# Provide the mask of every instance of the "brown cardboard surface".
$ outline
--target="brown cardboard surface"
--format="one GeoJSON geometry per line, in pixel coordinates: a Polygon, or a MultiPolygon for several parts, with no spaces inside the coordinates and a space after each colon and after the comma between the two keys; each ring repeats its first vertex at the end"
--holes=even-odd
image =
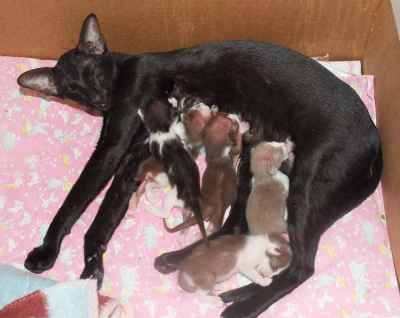
{"type": "Polygon", "coordinates": [[[67,49],[75,46],[83,19],[89,12],[95,12],[99,17],[103,31],[112,49],[117,51],[134,52],[168,50],[209,41],[229,39],[249,39],[276,42],[300,51],[308,55],[322,56],[329,52],[331,58],[358,58],[362,55],[368,35],[370,23],[379,0],[293,0],[289,1],[261,0],[244,1],[240,0],[170,0],[123,1],[113,0],[56,0],[29,1],[21,0],[2,0],[0,15],[0,55],[22,56],[56,58],[67,49]]]}
{"type": "Polygon", "coordinates": [[[399,160],[400,154],[400,43],[397,36],[394,19],[391,8],[390,1],[385,0],[377,10],[374,22],[371,26],[371,32],[367,43],[363,61],[364,61],[364,72],[375,75],[375,94],[377,106],[378,124],[381,134],[383,144],[384,162],[383,187],[385,208],[391,245],[397,271],[398,280],[400,280],[400,168],[399,160]]]}

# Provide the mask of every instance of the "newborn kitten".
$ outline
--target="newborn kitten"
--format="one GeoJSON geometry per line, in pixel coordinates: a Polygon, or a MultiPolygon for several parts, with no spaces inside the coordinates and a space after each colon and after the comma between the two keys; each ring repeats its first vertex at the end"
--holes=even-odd
{"type": "MultiPolygon", "coordinates": [[[[181,116],[182,120],[175,125],[176,131],[187,149],[195,159],[197,157],[201,147],[203,147],[201,140],[201,135],[205,126],[211,117],[211,111],[208,106],[194,99],[193,105],[185,114],[181,116]]],[[[176,187],[171,187],[168,177],[160,160],[157,159],[152,156],[140,164],[135,179],[140,185],[130,201],[130,208],[134,209],[138,206],[140,198],[144,193],[146,188],[145,186],[147,182],[154,182],[164,188],[171,188],[172,193],[168,193],[171,199],[171,209],[174,207],[179,207],[183,208],[183,202],[179,199],[176,187]]],[[[190,212],[183,209],[182,212],[184,222],[190,217],[190,212]]],[[[178,101],[171,99],[169,101],[175,108],[178,101]]],[[[197,223],[195,218],[193,218],[193,225],[197,223]]],[[[159,110],[163,111],[163,107],[159,106],[159,110]]],[[[166,215],[171,211],[165,211],[166,215]]]]}
{"type": "Polygon", "coordinates": [[[152,156],[142,162],[139,167],[136,175],[135,179],[137,182],[141,182],[145,180],[148,177],[155,178],[158,174],[163,173],[164,173],[164,169],[161,162],[152,156]]]}
{"type": "Polygon", "coordinates": [[[269,266],[269,255],[277,255],[276,251],[277,245],[270,241],[267,235],[226,235],[210,241],[208,247],[203,244],[195,248],[190,256],[185,259],[179,269],[178,276],[178,283],[182,289],[188,292],[195,292],[199,291],[213,294],[216,284],[220,283],[228,279],[233,275],[237,273],[241,273],[254,282],[262,286],[266,286],[270,284],[273,271],[269,266]],[[263,274],[260,273],[259,268],[263,268],[263,274]]]}
{"type": "MultiPolygon", "coordinates": [[[[182,116],[182,121],[179,125],[179,136],[184,144],[186,149],[196,158],[202,146],[201,139],[201,134],[206,124],[211,116],[211,110],[207,105],[193,100],[194,105],[182,116]]],[[[140,164],[137,174],[135,178],[137,182],[141,184],[136,192],[133,196],[130,202],[130,208],[136,208],[141,197],[144,193],[145,189],[145,183],[149,180],[167,188],[170,187],[176,195],[177,206],[182,206],[182,202],[177,196],[177,190],[175,186],[171,187],[170,183],[160,160],[158,160],[152,156],[140,164]]],[[[191,212],[185,211],[183,216],[184,220],[188,219],[191,212]]],[[[169,101],[175,108],[178,101],[171,99],[169,101]]],[[[194,224],[198,223],[193,219],[194,224]]]]}
{"type": "MultiPolygon", "coordinates": [[[[208,229],[209,234],[214,232],[221,228],[226,209],[235,201],[237,188],[237,178],[234,163],[234,157],[241,152],[241,140],[238,121],[230,118],[228,114],[216,112],[212,112],[211,117],[203,129],[201,135],[201,141],[205,148],[207,166],[203,176],[201,188],[201,208],[204,220],[210,221],[210,225],[208,229]]],[[[171,229],[166,226],[167,231],[172,232],[179,231],[196,224],[196,220],[191,217],[181,224],[171,229]]],[[[200,113],[197,112],[186,121],[187,126],[192,128],[197,127],[199,122],[205,122],[198,119],[200,113]]],[[[200,130],[196,130],[196,139],[200,134],[200,130]]]]}
{"type": "MultiPolygon", "coordinates": [[[[149,181],[158,182],[157,178],[161,173],[165,174],[166,180],[168,180],[168,176],[166,175],[162,166],[161,162],[153,157],[150,157],[142,162],[139,167],[137,173],[135,177],[135,181],[140,184],[138,188],[131,198],[129,204],[129,209],[136,209],[138,206],[140,198],[144,195],[146,188],[146,183],[149,181]]],[[[168,183],[169,185],[169,180],[168,183]]]]}
{"type": "Polygon", "coordinates": [[[187,147],[191,153],[195,159],[199,154],[200,150],[203,146],[202,137],[203,131],[205,127],[211,118],[212,114],[210,107],[202,103],[198,103],[191,108],[182,116],[182,119],[184,126],[186,134],[186,141],[187,147]]]}
{"type": "Polygon", "coordinates": [[[279,245],[279,257],[271,256],[271,266],[274,270],[283,269],[289,265],[291,254],[289,243],[281,236],[287,232],[287,225],[286,221],[287,213],[287,208],[286,201],[289,190],[289,177],[279,170],[283,161],[289,159],[293,160],[293,155],[292,153],[293,145],[288,139],[285,143],[273,142],[263,142],[254,147],[251,152],[250,168],[253,175],[252,184],[252,190],[249,196],[246,209],[246,216],[250,234],[256,235],[267,235],[271,240],[279,245]]]}

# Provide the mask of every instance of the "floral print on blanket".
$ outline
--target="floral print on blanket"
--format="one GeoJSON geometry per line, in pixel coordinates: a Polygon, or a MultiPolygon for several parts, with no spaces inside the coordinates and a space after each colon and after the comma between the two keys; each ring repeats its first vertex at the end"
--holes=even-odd
{"type": "MultiPolygon", "coordinates": [[[[23,58],[0,57],[0,260],[21,267],[28,252],[39,244],[52,218],[80,173],[94,148],[99,135],[102,119],[60,103],[21,93],[16,83],[17,76],[24,71],[36,67],[53,65],[55,62],[23,58]]],[[[301,286],[275,304],[261,316],[278,318],[295,317],[336,317],[345,318],[400,317],[400,302],[387,234],[381,193],[379,189],[360,206],[337,222],[322,238],[317,257],[315,275],[301,286]]],[[[154,258],[164,252],[177,249],[195,239],[197,228],[193,228],[183,234],[169,234],[164,231],[161,218],[149,212],[144,203],[139,203],[139,207],[124,219],[109,244],[105,257],[106,274],[102,292],[118,298],[123,302],[130,317],[161,317],[165,318],[182,317],[217,317],[223,306],[216,300],[211,302],[180,290],[176,282],[176,274],[162,275],[153,269],[154,258]]],[[[77,279],[83,268],[83,237],[95,214],[103,197],[104,191],[90,206],[63,243],[59,257],[54,268],[42,275],[59,280],[77,279]]],[[[375,118],[372,76],[358,76],[341,72],[340,76],[356,90],[368,107],[371,116],[375,118]]],[[[219,287],[224,290],[248,283],[246,279],[238,275],[219,287]]],[[[163,200],[161,190],[159,200],[163,200]]]]}

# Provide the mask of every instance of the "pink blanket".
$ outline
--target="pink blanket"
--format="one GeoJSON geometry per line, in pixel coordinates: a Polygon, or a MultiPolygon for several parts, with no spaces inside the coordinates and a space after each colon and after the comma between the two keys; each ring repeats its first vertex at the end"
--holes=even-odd
{"type": "MultiPolygon", "coordinates": [[[[101,118],[91,116],[67,106],[55,102],[21,94],[16,83],[16,78],[21,72],[35,67],[51,65],[55,62],[20,58],[1,57],[0,63],[0,260],[21,266],[27,253],[40,243],[49,223],[77,178],[94,147],[100,130],[101,118]]],[[[316,262],[316,274],[300,287],[271,307],[262,317],[280,318],[297,316],[302,317],[400,317],[400,302],[387,234],[381,194],[379,190],[359,207],[336,223],[322,238],[316,262]]],[[[198,229],[191,230],[185,234],[167,234],[163,229],[161,218],[152,212],[156,203],[164,198],[162,191],[149,202],[141,202],[138,209],[125,218],[110,242],[105,258],[106,273],[102,293],[118,298],[124,303],[130,317],[217,317],[223,305],[197,298],[180,290],[176,283],[176,274],[165,276],[153,269],[153,259],[163,252],[176,249],[193,240],[198,229]]],[[[58,259],[53,269],[42,275],[59,280],[77,279],[83,267],[83,237],[103,197],[104,193],[95,200],[64,242],[58,259]]],[[[373,118],[375,117],[372,76],[357,76],[341,71],[340,76],[358,92],[366,104],[373,118]]],[[[238,275],[223,285],[220,289],[227,289],[248,283],[246,279],[238,275]]]]}

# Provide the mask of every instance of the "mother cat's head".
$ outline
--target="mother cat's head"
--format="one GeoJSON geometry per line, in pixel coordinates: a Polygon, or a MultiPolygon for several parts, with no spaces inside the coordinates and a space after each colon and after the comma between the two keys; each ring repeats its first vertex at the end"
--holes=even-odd
{"type": "Polygon", "coordinates": [[[94,14],[90,14],[84,21],[81,30],[78,46],[60,57],[55,67],[44,67],[31,70],[20,75],[17,81],[20,86],[31,89],[44,94],[72,100],[89,107],[91,109],[103,112],[109,110],[111,103],[111,96],[117,72],[115,61],[109,53],[97,19],[94,14]]]}

